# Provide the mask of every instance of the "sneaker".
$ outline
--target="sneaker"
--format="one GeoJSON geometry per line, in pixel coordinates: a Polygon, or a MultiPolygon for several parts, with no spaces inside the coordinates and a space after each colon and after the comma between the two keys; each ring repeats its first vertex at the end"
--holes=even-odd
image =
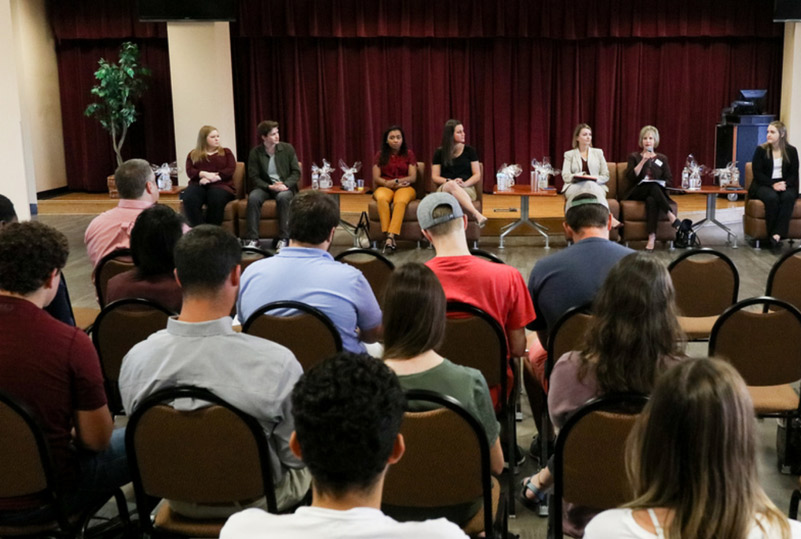
{"type": "Polygon", "coordinates": [[[276,247],[276,252],[280,252],[282,249],[288,245],[288,243],[286,239],[281,239],[277,242],[276,247]]]}
{"type": "Polygon", "coordinates": [[[257,248],[257,249],[261,248],[261,244],[260,244],[259,240],[248,239],[243,242],[243,247],[250,248],[257,248]]]}

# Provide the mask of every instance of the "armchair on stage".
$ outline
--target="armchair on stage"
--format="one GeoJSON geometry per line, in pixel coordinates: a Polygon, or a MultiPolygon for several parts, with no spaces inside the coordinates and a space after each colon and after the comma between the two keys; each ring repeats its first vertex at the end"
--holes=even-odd
{"type": "MultiPolygon", "coordinates": [[[[743,218],[743,227],[745,236],[753,239],[758,247],[761,240],[767,240],[768,238],[765,216],[765,207],[762,201],[746,195],[745,202],[745,210],[743,218]]],[[[801,238],[801,203],[799,198],[795,203],[789,226],[788,238],[801,238]]],[[[753,175],[752,162],[747,162],[745,169],[745,188],[747,192],[753,179],[753,175]]]]}

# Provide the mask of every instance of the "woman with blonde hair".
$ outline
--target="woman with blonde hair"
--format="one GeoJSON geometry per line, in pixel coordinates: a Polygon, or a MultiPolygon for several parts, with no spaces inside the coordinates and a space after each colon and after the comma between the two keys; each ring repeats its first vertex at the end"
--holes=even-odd
{"type": "Polygon", "coordinates": [[[629,182],[634,185],[624,196],[625,200],[645,201],[646,211],[646,224],[648,236],[646,247],[646,251],[653,251],[655,243],[658,220],[661,214],[666,214],[675,229],[682,223],[672,211],[669,203],[673,201],[667,195],[666,186],[672,186],[672,175],[666,154],[654,152],[660,141],[659,129],[651,125],[646,125],[640,130],[639,141],[641,151],[631,153],[628,158],[628,165],[625,173],[629,182]]]}
{"type": "MultiPolygon", "coordinates": [[[[644,253],[633,253],[621,259],[609,272],[593,303],[593,319],[581,348],[564,354],[556,363],[549,379],[548,408],[555,430],[561,429],[571,415],[590,400],[607,394],[623,392],[650,393],[661,373],[684,358],[684,335],[678,323],[674,289],[667,268],[659,261],[644,253]]],[[[534,510],[539,509],[553,483],[552,465],[549,461],[548,466],[524,481],[520,499],[524,505],[534,510]]],[[[596,512],[591,509],[566,504],[565,532],[580,537],[584,526],[596,512]]]]}
{"type": "Polygon", "coordinates": [[[752,159],[753,180],[749,188],[749,196],[761,200],[765,206],[765,216],[767,232],[769,236],[771,247],[780,247],[782,237],[787,237],[790,222],[799,190],[799,160],[796,148],[787,143],[785,125],[779,121],[774,121],[769,124],[767,131],[767,141],[755,149],[752,159]]]}
{"type": "Polygon", "coordinates": [[[219,133],[215,127],[206,125],[199,130],[196,146],[188,155],[185,168],[190,183],[182,194],[184,212],[191,227],[204,223],[222,225],[225,205],[236,197],[232,178],[236,168],[236,160],[232,151],[221,146],[219,133]],[[206,214],[204,220],[202,208],[206,204],[206,214]]]}
{"type": "Polygon", "coordinates": [[[590,522],[585,533],[586,539],[671,538],[714,539],[801,538],[801,524],[785,517],[769,499],[760,485],[758,476],[756,423],[752,401],[742,378],[730,364],[714,359],[688,360],[666,372],[659,380],[647,405],[635,424],[627,445],[628,474],[636,498],[623,508],[603,512],[590,522]]]}

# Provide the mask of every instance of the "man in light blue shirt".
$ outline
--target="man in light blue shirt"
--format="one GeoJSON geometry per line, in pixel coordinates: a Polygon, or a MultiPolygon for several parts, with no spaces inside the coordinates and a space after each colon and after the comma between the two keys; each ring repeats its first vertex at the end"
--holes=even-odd
{"type": "Polygon", "coordinates": [[[267,303],[283,300],[291,300],[305,303],[320,310],[329,317],[341,335],[344,349],[356,353],[365,353],[364,343],[375,343],[382,334],[380,307],[365,277],[358,269],[335,261],[328,251],[339,222],[339,211],[334,201],[328,195],[315,191],[305,191],[293,198],[290,207],[289,232],[289,247],[282,249],[276,256],[253,263],[243,273],[237,305],[238,319],[244,323],[252,313],[267,303]]]}

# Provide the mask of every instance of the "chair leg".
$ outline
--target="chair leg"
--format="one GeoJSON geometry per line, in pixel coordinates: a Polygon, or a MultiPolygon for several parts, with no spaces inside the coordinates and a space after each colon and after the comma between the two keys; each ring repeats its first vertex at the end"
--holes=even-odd
{"type": "Polygon", "coordinates": [[[801,500],[801,490],[796,489],[792,493],[789,512],[788,514],[791,519],[797,520],[798,512],[799,500],[801,500]]]}

